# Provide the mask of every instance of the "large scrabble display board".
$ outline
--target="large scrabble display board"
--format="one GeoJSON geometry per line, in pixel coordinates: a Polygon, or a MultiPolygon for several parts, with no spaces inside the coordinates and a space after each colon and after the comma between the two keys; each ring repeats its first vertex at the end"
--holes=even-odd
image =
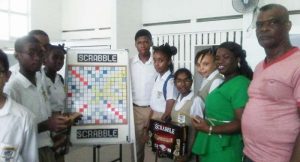
{"type": "Polygon", "coordinates": [[[128,54],[126,50],[81,50],[68,50],[66,73],[67,97],[67,112],[78,112],[82,114],[82,117],[71,130],[71,141],[76,144],[112,144],[131,143],[133,136],[131,129],[133,124],[131,103],[130,96],[130,83],[128,60],[128,54]]]}
{"type": "Polygon", "coordinates": [[[68,78],[67,83],[68,87],[67,96],[67,107],[73,112],[78,112],[83,114],[82,120],[78,122],[81,124],[127,124],[127,66],[84,66],[68,65],[68,78]]]}

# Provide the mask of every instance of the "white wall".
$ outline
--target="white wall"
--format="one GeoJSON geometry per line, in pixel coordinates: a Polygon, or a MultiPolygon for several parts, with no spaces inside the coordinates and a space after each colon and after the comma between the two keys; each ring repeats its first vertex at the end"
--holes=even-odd
{"type": "Polygon", "coordinates": [[[111,46],[112,49],[129,49],[130,53],[135,53],[136,50],[134,46],[134,36],[136,31],[141,28],[142,20],[142,16],[141,11],[142,1],[138,0],[90,0],[86,1],[78,0],[64,0],[62,4],[64,10],[62,14],[62,30],[64,31],[62,34],[62,39],[68,42],[76,40],[79,45],[82,41],[93,40],[97,40],[99,45],[103,44],[111,46]]]}
{"type": "Polygon", "coordinates": [[[85,1],[79,0],[63,0],[62,3],[63,8],[62,21],[62,26],[63,30],[73,30],[81,29],[98,28],[111,27],[112,13],[111,14],[112,6],[111,0],[89,0],[85,1]]]}
{"type": "Polygon", "coordinates": [[[134,38],[135,34],[142,26],[142,8],[141,10],[142,1],[140,0],[123,0],[119,1],[117,0],[115,2],[115,14],[114,23],[112,28],[114,32],[114,37],[113,35],[114,42],[112,45],[113,50],[114,49],[128,49],[130,55],[136,54],[135,42],[134,38]]]}
{"type": "Polygon", "coordinates": [[[110,40],[112,33],[111,29],[113,17],[113,0],[89,0],[85,1],[79,0],[63,0],[62,3],[63,12],[62,13],[62,30],[67,32],[62,33],[62,40],[78,39],[76,40],[85,39],[95,39],[99,38],[103,39],[110,40]]]}
{"type": "Polygon", "coordinates": [[[52,1],[46,0],[31,0],[31,29],[40,29],[46,31],[50,38],[50,41],[57,41],[61,40],[62,19],[61,18],[62,9],[61,0],[50,0],[52,1]]]}
{"type": "Polygon", "coordinates": [[[155,25],[145,26],[154,34],[176,33],[195,32],[204,32],[225,30],[240,29],[242,28],[242,19],[235,19],[218,21],[200,22],[196,22],[196,19],[203,18],[207,18],[227,16],[238,15],[242,15],[236,12],[231,6],[231,0],[209,0],[211,1],[203,0],[190,0],[186,1],[178,0],[162,0],[164,1],[156,0],[143,0],[142,8],[143,20],[143,24],[156,23],[175,21],[186,20],[190,20],[190,23],[177,24],[163,25],[155,25]]]}
{"type": "Polygon", "coordinates": [[[144,23],[171,21],[189,19],[203,18],[210,17],[215,17],[229,15],[237,15],[238,13],[234,11],[231,5],[231,0],[143,0],[143,23],[144,23]]]}

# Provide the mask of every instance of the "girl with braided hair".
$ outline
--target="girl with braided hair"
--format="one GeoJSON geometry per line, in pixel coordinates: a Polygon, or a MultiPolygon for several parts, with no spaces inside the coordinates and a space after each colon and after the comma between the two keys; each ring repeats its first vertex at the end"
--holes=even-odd
{"type": "MultiPolygon", "coordinates": [[[[150,102],[151,111],[149,117],[149,121],[151,119],[160,120],[168,122],[171,121],[171,112],[177,98],[178,94],[177,90],[174,83],[174,78],[173,74],[174,68],[172,60],[172,56],[177,53],[177,48],[167,43],[157,47],[153,47],[153,57],[154,65],[155,69],[159,76],[155,80],[155,82],[151,93],[150,102]]],[[[159,158],[158,161],[161,162],[166,162],[171,160],[166,158],[159,158]]],[[[163,148],[161,151],[165,151],[163,148]]]]}
{"type": "MultiPolygon", "coordinates": [[[[56,73],[63,67],[64,63],[64,59],[66,52],[64,48],[64,45],[49,45],[47,49],[45,52],[43,60],[44,67],[41,69],[41,73],[42,83],[46,90],[47,95],[49,99],[49,103],[52,113],[52,115],[60,115],[64,112],[65,106],[66,94],[64,86],[64,82],[63,78],[60,74],[56,73]]],[[[53,150],[54,150],[57,162],[64,162],[64,156],[62,156],[66,153],[67,149],[68,139],[66,134],[63,134],[55,135],[55,133],[51,132],[51,136],[54,143],[53,150]]],[[[68,131],[63,131],[66,132],[68,131]]]]}
{"type": "Polygon", "coordinates": [[[151,97],[150,104],[151,110],[152,108],[151,118],[157,119],[166,120],[170,119],[170,115],[176,99],[178,94],[177,90],[174,84],[174,79],[173,74],[174,68],[172,60],[172,56],[176,54],[177,52],[177,48],[166,43],[158,47],[153,47],[153,56],[154,66],[159,75],[156,79],[153,87],[151,97]]]}

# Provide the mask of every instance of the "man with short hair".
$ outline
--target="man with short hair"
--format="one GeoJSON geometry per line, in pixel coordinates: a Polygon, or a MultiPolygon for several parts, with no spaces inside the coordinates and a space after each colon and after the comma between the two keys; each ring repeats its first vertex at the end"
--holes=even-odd
{"type": "Polygon", "coordinates": [[[137,162],[144,162],[145,142],[144,137],[147,125],[149,120],[151,108],[150,107],[150,97],[153,85],[154,85],[155,79],[157,75],[156,71],[154,67],[152,56],[150,52],[150,49],[152,45],[152,36],[150,32],[146,29],[142,29],[136,32],[135,39],[135,45],[139,53],[130,59],[130,65],[131,75],[133,104],[134,112],[135,132],[136,138],[137,158],[137,162]]]}
{"type": "MultiPolygon", "coordinates": [[[[50,44],[49,42],[50,42],[48,34],[45,31],[38,29],[34,30],[31,30],[28,34],[28,36],[30,36],[34,37],[40,42],[42,49],[44,52],[47,51],[48,48],[50,44]]],[[[17,63],[10,67],[11,76],[10,79],[11,79],[19,72],[20,68],[19,63],[17,63]]]]}
{"type": "Polygon", "coordinates": [[[266,58],[258,64],[255,70],[253,78],[248,91],[249,95],[249,100],[244,111],[242,119],[242,129],[245,146],[244,150],[245,158],[245,162],[300,162],[300,52],[299,48],[291,45],[289,37],[289,32],[292,25],[289,19],[288,11],[284,6],[277,4],[269,4],[261,8],[256,23],[256,33],[259,44],[264,48],[266,54],[266,58]]]}

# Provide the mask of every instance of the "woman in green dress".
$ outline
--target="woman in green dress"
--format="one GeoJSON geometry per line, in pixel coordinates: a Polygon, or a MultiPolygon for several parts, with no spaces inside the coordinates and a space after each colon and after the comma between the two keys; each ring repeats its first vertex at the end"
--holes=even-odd
{"type": "Polygon", "coordinates": [[[216,62],[220,73],[224,75],[225,78],[223,83],[208,95],[205,102],[205,115],[204,119],[197,117],[192,122],[195,129],[199,131],[195,140],[192,151],[200,156],[201,162],[242,162],[243,152],[242,154],[243,144],[241,132],[241,119],[244,107],[248,99],[247,91],[250,81],[252,78],[253,73],[245,59],[246,55],[241,46],[233,42],[224,42],[218,47],[216,55],[216,62]]]}

